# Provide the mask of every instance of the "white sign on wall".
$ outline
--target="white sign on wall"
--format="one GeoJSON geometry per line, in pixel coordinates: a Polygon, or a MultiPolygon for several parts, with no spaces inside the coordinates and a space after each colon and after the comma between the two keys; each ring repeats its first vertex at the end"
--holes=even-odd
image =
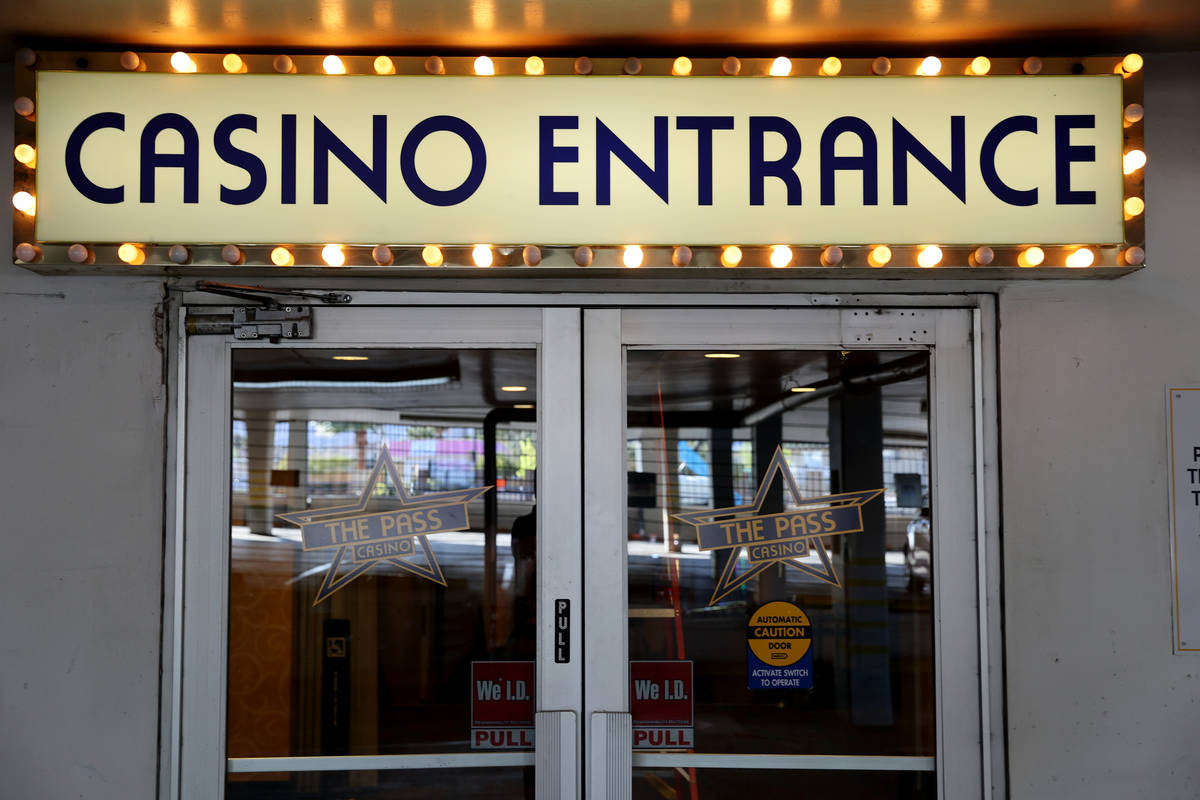
{"type": "Polygon", "coordinates": [[[1123,240],[1122,81],[1119,75],[1067,76],[789,78],[547,77],[248,75],[40,71],[37,77],[37,240],[46,241],[373,243],[471,242],[765,244],[921,244],[1119,243],[1123,240]]]}
{"type": "Polygon", "coordinates": [[[1172,568],[1175,633],[1174,646],[1176,652],[1200,652],[1200,388],[1168,388],[1168,428],[1171,488],[1172,495],[1171,506],[1172,568]]]}

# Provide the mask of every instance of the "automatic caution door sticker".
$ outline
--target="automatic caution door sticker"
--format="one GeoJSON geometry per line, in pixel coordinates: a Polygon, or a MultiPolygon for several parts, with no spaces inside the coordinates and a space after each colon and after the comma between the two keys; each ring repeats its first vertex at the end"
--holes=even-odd
{"type": "Polygon", "coordinates": [[[840,582],[823,542],[823,537],[856,533],[863,530],[862,505],[883,494],[883,488],[843,493],[802,500],[798,486],[781,449],[777,448],[751,503],[744,505],[679,513],[674,518],[696,527],[699,550],[704,551],[728,549],[732,551],[714,588],[709,604],[713,604],[776,563],[791,567],[819,580],[838,586],[840,582]],[[798,508],[781,513],[765,514],[760,513],[776,473],[781,475],[798,508]],[[738,575],[736,571],[743,548],[751,565],[738,575]],[[814,554],[819,564],[800,561],[814,554]]]}
{"type": "Polygon", "coordinates": [[[467,505],[492,487],[481,487],[409,496],[385,446],[380,453],[358,501],[353,504],[278,514],[278,518],[300,527],[304,552],[326,550],[332,554],[332,561],[313,603],[319,603],[377,564],[386,562],[418,576],[446,586],[442,571],[428,540],[428,535],[468,529],[467,505]],[[380,513],[366,511],[386,470],[396,493],[396,498],[389,498],[397,507],[380,513]],[[352,565],[339,575],[344,562],[352,565]]]}
{"type": "Polygon", "coordinates": [[[809,619],[803,610],[791,603],[775,600],[760,607],[752,615],[748,624],[747,639],[748,689],[784,688],[789,689],[812,689],[812,632],[809,619]]]}

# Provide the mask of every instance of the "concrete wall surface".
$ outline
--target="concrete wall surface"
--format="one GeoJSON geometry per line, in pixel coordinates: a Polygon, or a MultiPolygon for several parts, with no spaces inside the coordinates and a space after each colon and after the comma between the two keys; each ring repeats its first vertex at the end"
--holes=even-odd
{"type": "Polygon", "coordinates": [[[1195,799],[1200,796],[1200,656],[1172,656],[1170,551],[1164,389],[1170,383],[1200,387],[1200,265],[1195,258],[1200,216],[1200,55],[1148,56],[1146,65],[1147,269],[1113,282],[1023,283],[1004,286],[1000,296],[1001,423],[1010,787],[1013,800],[1195,799]]]}
{"type": "MultiPolygon", "coordinates": [[[[6,576],[0,588],[0,798],[47,800],[154,798],[156,790],[161,594],[164,388],[153,317],[162,281],[40,276],[12,265],[11,229],[4,224],[0,237],[0,528],[6,576]]],[[[2,107],[11,108],[11,64],[0,69],[2,107]]],[[[0,152],[12,152],[12,127],[0,125],[0,152]]],[[[4,198],[11,196],[11,171],[4,170],[4,198]]]]}

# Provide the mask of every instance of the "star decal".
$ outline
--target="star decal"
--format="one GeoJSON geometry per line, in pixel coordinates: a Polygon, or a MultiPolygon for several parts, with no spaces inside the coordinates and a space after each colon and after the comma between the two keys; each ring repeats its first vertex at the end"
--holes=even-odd
{"type": "Polygon", "coordinates": [[[303,551],[334,550],[331,563],[314,600],[315,606],[377,564],[385,562],[418,576],[446,586],[443,573],[428,539],[431,534],[468,529],[467,505],[493,487],[479,487],[409,496],[386,447],[382,447],[365,486],[357,502],[345,505],[276,514],[277,518],[301,527],[303,551]],[[368,512],[367,508],[385,472],[397,494],[397,507],[386,512],[368,512]],[[339,575],[343,561],[353,565],[339,575]]]}
{"type": "Polygon", "coordinates": [[[863,531],[862,505],[884,493],[883,488],[804,499],[781,449],[777,447],[752,501],[743,505],[686,512],[673,515],[677,519],[696,528],[699,547],[702,551],[727,549],[733,551],[724,566],[710,600],[710,606],[776,563],[782,564],[826,583],[840,587],[840,581],[823,541],[824,537],[863,531]],[[781,513],[763,514],[761,510],[776,474],[781,475],[798,509],[781,513]],[[744,550],[752,567],[736,575],[736,566],[744,550]],[[816,555],[820,565],[800,561],[811,553],[816,555]]]}

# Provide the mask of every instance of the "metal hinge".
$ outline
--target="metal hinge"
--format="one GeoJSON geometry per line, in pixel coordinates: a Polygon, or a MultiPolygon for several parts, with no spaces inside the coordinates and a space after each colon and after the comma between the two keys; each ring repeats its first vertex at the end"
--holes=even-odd
{"type": "Polygon", "coordinates": [[[309,306],[288,305],[268,308],[253,306],[234,306],[226,313],[199,313],[189,312],[187,319],[187,334],[192,335],[231,335],[240,340],[252,340],[307,339],[312,338],[313,308],[309,306]]]}

